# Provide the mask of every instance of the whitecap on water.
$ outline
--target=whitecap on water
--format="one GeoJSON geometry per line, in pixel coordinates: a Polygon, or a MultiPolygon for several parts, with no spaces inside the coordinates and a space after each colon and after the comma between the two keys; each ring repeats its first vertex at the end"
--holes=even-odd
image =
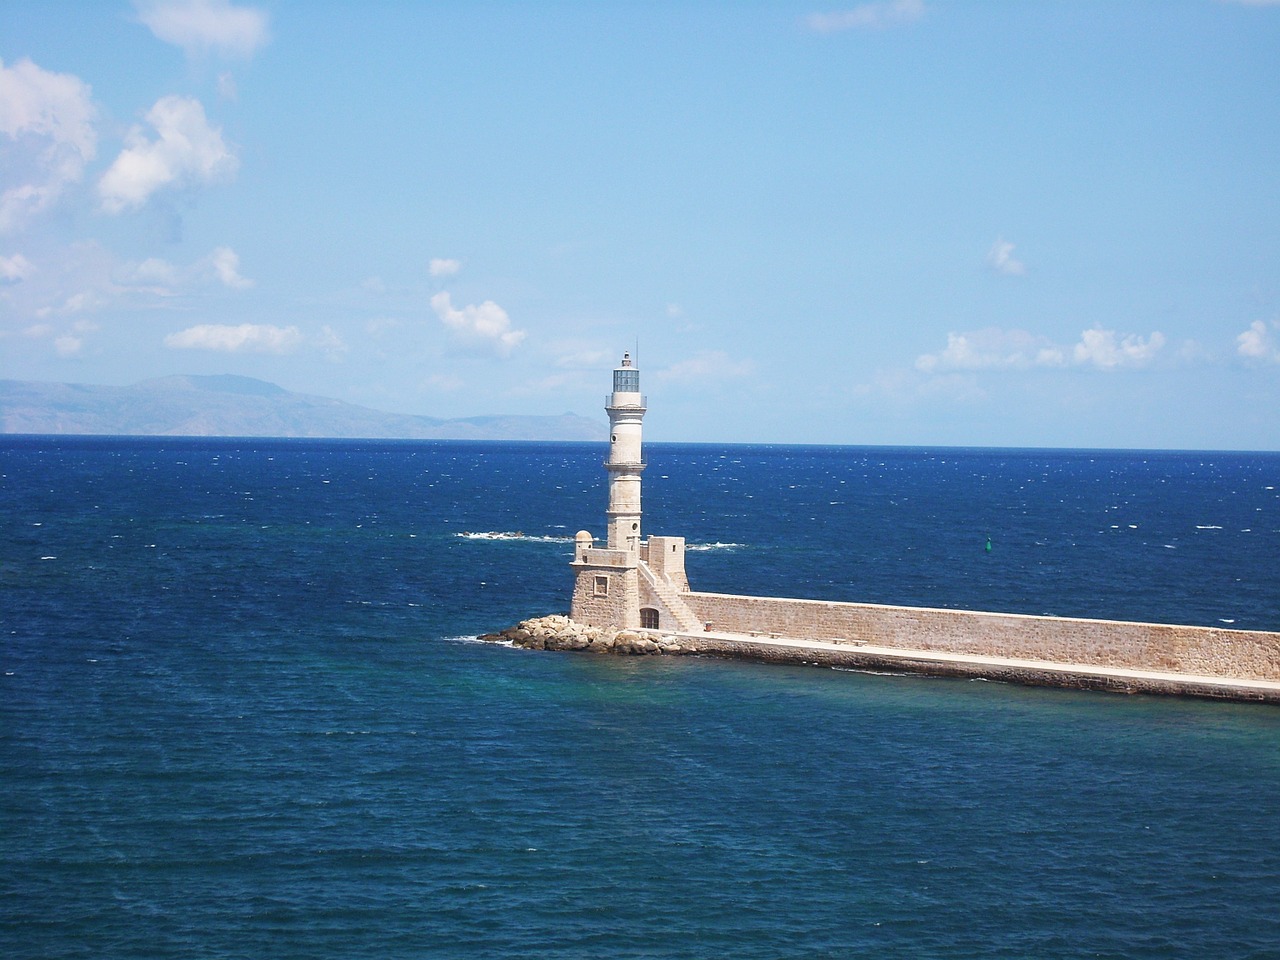
{"type": "Polygon", "coordinates": [[[525,648],[517,648],[513,641],[505,639],[501,640],[481,640],[480,637],[473,635],[460,636],[440,638],[440,642],[451,643],[474,644],[479,644],[487,646],[495,646],[521,649],[525,648]]]}
{"type": "Polygon", "coordinates": [[[506,540],[513,541],[558,543],[573,542],[573,538],[565,536],[533,535],[527,535],[520,531],[511,532],[499,531],[484,531],[480,532],[464,531],[453,535],[460,538],[474,540],[506,540]]]}

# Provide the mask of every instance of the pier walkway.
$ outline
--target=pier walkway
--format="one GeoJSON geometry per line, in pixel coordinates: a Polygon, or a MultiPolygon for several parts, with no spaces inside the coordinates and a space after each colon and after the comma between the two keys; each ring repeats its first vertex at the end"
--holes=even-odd
{"type": "Polygon", "coordinates": [[[1183,674],[1084,664],[983,656],[845,642],[727,633],[714,631],[675,634],[680,644],[704,654],[798,664],[818,664],[905,673],[973,677],[1027,684],[1138,693],[1143,692],[1280,703],[1280,681],[1183,674]]]}

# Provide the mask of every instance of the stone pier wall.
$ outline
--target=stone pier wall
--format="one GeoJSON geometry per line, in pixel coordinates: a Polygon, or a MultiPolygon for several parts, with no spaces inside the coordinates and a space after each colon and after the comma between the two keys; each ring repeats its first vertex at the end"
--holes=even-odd
{"type": "Polygon", "coordinates": [[[691,592],[681,595],[697,616],[718,632],[870,644],[908,649],[1222,677],[1280,681],[1280,633],[1114,621],[1078,619],[691,592]]]}

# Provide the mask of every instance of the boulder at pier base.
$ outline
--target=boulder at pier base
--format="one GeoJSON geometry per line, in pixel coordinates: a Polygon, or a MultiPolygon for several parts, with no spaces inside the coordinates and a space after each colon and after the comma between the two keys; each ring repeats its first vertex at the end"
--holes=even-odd
{"type": "Polygon", "coordinates": [[[687,652],[674,638],[654,632],[625,629],[617,630],[584,625],[562,615],[551,615],[525,620],[514,626],[495,633],[481,635],[478,639],[491,642],[507,642],[527,649],[565,651],[584,651],[602,654],[627,655],[675,655],[687,652]]]}

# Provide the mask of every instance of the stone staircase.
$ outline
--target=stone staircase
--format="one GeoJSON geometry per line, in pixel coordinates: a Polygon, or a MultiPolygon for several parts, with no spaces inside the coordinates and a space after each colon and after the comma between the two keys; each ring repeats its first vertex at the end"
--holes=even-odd
{"type": "Polygon", "coordinates": [[[665,616],[662,621],[664,624],[674,620],[681,633],[701,633],[705,626],[695,615],[682,598],[679,591],[666,579],[655,574],[644,561],[638,564],[640,574],[657,598],[665,616]]]}

